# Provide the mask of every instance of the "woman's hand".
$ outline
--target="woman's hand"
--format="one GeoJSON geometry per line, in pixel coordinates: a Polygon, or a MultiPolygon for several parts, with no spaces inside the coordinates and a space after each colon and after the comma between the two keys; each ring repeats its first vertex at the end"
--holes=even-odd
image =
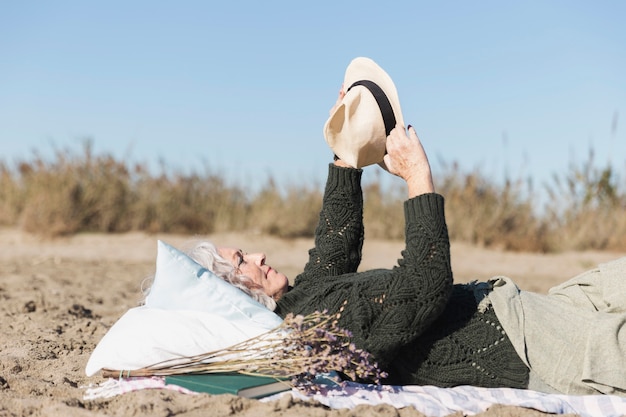
{"type": "Polygon", "coordinates": [[[406,181],[408,188],[409,199],[410,198],[423,194],[435,192],[429,161],[422,145],[413,127],[409,125],[408,136],[403,126],[397,125],[390,133],[386,142],[386,147],[387,153],[384,157],[384,162],[389,172],[402,178],[406,181]]]}

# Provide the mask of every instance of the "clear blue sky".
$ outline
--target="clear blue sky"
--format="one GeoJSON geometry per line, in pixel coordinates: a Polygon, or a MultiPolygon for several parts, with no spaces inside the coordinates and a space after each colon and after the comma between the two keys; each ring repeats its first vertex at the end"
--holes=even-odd
{"type": "Polygon", "coordinates": [[[93,2],[60,0],[47,2],[0,2],[0,158],[7,163],[31,157],[34,149],[47,156],[56,148],[80,149],[81,138],[93,138],[95,151],[157,166],[161,159],[172,169],[201,169],[206,164],[238,183],[261,184],[270,175],[280,182],[301,184],[315,181],[322,184],[331,154],[323,139],[322,128],[351,58],[369,56],[387,70],[398,88],[405,121],[415,126],[437,172],[440,158],[449,163],[455,161],[468,170],[477,167],[492,177],[532,177],[537,185],[554,173],[564,173],[569,162],[585,160],[589,147],[595,150],[599,166],[609,161],[621,171],[626,163],[626,1],[595,1],[338,1],[115,1],[93,2]]]}

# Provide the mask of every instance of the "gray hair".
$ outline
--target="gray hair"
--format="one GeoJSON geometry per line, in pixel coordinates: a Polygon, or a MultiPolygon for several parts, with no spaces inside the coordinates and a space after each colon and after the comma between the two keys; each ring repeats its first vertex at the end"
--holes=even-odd
{"type": "Polygon", "coordinates": [[[236,287],[272,311],[276,309],[276,303],[274,299],[265,293],[263,288],[254,282],[250,277],[240,274],[236,268],[227,260],[220,255],[215,245],[208,241],[198,241],[187,253],[192,259],[205,268],[212,272],[220,278],[236,287]]]}

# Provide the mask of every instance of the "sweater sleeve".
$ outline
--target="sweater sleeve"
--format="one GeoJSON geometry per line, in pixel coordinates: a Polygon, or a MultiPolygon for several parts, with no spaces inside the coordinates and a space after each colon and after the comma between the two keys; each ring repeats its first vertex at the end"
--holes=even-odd
{"type": "MultiPolygon", "coordinates": [[[[369,294],[370,303],[379,304],[368,308],[368,314],[364,314],[358,306],[352,318],[348,318],[348,322],[355,321],[361,326],[355,333],[369,351],[377,357],[382,364],[388,364],[399,348],[418,338],[440,315],[444,310],[453,289],[453,278],[450,261],[449,243],[444,214],[444,199],[438,194],[427,194],[416,197],[405,202],[406,233],[406,246],[401,258],[390,274],[379,277],[379,284],[361,288],[360,291],[369,294]]],[[[350,325],[351,331],[355,325],[350,325]]]]}
{"type": "Polygon", "coordinates": [[[297,277],[295,282],[305,279],[317,279],[322,277],[335,276],[356,271],[361,261],[364,231],[363,224],[363,202],[361,184],[362,170],[339,167],[329,163],[328,176],[318,223],[315,232],[315,247],[309,251],[309,260],[305,267],[303,274],[297,277]]]}
{"type": "Polygon", "coordinates": [[[406,225],[406,245],[396,266],[389,270],[380,269],[328,277],[322,281],[302,280],[278,302],[277,313],[284,315],[290,312],[302,314],[325,310],[337,316],[339,325],[351,331],[356,345],[371,352],[383,367],[389,364],[399,348],[413,341],[423,333],[443,311],[452,291],[452,276],[447,228],[445,222],[443,197],[436,194],[424,194],[406,201],[404,206],[406,225]]]}

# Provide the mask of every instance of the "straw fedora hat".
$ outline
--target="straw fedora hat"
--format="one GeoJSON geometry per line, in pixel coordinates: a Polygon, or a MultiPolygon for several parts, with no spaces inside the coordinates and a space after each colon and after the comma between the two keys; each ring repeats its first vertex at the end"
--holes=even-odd
{"type": "Polygon", "coordinates": [[[395,85],[387,73],[371,59],[363,57],[358,57],[351,61],[346,70],[344,80],[345,97],[326,122],[324,128],[324,135],[327,143],[337,156],[349,165],[358,168],[378,163],[384,168],[383,158],[386,152],[385,148],[386,138],[397,123],[404,126],[400,104],[395,85]]]}

